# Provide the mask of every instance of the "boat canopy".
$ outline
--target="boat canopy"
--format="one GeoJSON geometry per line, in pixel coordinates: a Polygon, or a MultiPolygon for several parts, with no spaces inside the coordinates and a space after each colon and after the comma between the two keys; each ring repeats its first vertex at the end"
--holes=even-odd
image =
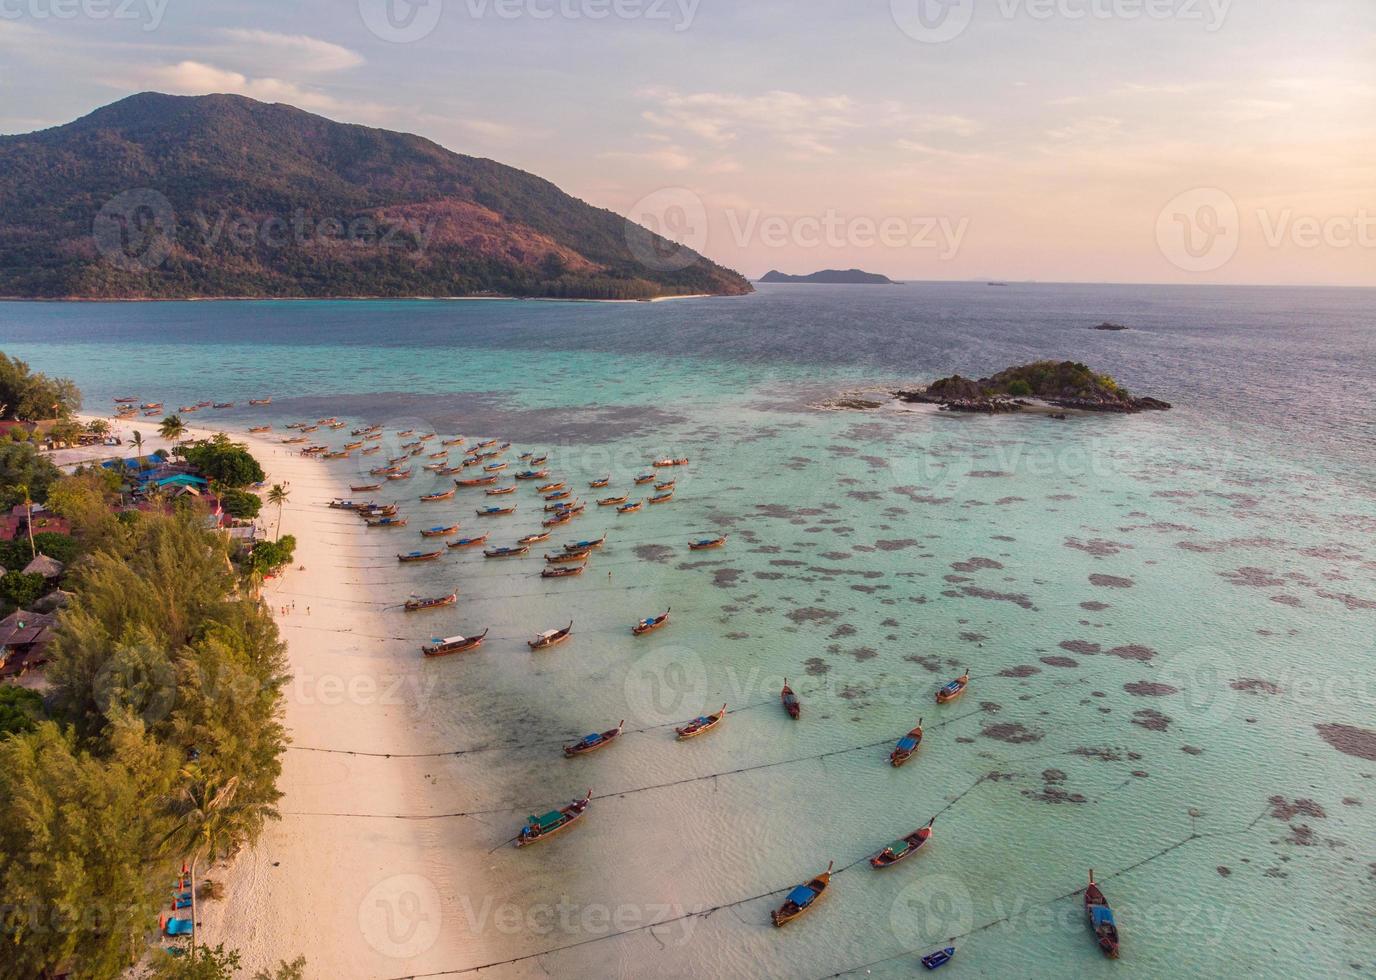
{"type": "Polygon", "coordinates": [[[1104,906],[1091,906],[1091,918],[1093,925],[1097,928],[1104,925],[1113,926],[1115,925],[1114,917],[1111,908],[1104,906]]]}
{"type": "Polygon", "coordinates": [[[561,811],[555,810],[547,813],[537,819],[532,817],[531,823],[542,830],[546,830],[558,824],[564,819],[564,815],[561,811]]]}
{"type": "Polygon", "coordinates": [[[901,855],[907,851],[910,845],[906,840],[892,842],[886,849],[895,856],[901,855]]]}
{"type": "Polygon", "coordinates": [[[897,749],[905,751],[910,751],[916,748],[918,744],[917,739],[911,736],[906,736],[898,742],[897,749]]]}
{"type": "Polygon", "coordinates": [[[790,892],[786,901],[800,907],[808,905],[816,896],[816,892],[808,886],[799,886],[790,892]]]}

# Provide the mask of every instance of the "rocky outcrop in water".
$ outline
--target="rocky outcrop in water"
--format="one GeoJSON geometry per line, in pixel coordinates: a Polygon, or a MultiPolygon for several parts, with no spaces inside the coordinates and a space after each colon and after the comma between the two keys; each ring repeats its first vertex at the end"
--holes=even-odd
{"type": "Polygon", "coordinates": [[[974,380],[955,375],[941,379],[923,389],[895,391],[894,396],[903,402],[937,404],[949,411],[994,414],[1019,411],[1032,407],[1031,399],[1060,408],[1089,412],[1131,414],[1143,411],[1171,409],[1171,404],[1154,398],[1133,396],[1109,375],[1096,373],[1082,363],[1042,361],[1007,369],[991,377],[974,380]]]}

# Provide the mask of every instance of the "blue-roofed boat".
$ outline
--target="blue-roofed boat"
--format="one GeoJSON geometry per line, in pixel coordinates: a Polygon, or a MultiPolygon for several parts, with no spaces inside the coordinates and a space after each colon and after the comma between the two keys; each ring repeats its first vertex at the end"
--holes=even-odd
{"type": "Polygon", "coordinates": [[[632,627],[633,634],[637,636],[643,635],[658,629],[669,623],[671,608],[664,613],[657,616],[644,619],[641,620],[632,627]]]}
{"type": "Polygon", "coordinates": [[[548,531],[528,535],[518,540],[518,544],[525,545],[531,545],[548,540],[551,535],[548,531]]]}
{"type": "Polygon", "coordinates": [[[693,738],[712,730],[722,722],[727,713],[727,707],[725,703],[718,712],[710,715],[700,716],[684,726],[676,728],[676,736],[678,740],[685,740],[693,738]]]}
{"type": "Polygon", "coordinates": [[[565,552],[579,552],[602,548],[606,541],[605,535],[598,539],[581,541],[564,545],[565,552]]]}
{"type": "Polygon", "coordinates": [[[565,489],[566,483],[562,481],[548,483],[537,488],[538,493],[544,494],[556,492],[565,489]]]}
{"type": "Polygon", "coordinates": [[[899,741],[891,753],[890,760],[892,767],[901,767],[915,752],[923,739],[923,730],[920,718],[918,725],[899,741]]]}
{"type": "Polygon", "coordinates": [[[515,479],[523,481],[529,481],[543,479],[549,476],[549,470],[525,470],[515,474],[515,479]]]}
{"type": "Polygon", "coordinates": [[[937,691],[935,696],[938,703],[945,703],[954,700],[964,693],[969,683],[969,672],[967,668],[961,677],[945,685],[937,691]]]}
{"type": "Polygon", "coordinates": [[[956,947],[947,947],[945,948],[923,956],[921,962],[927,970],[934,970],[944,965],[952,959],[956,952],[956,947]]]}
{"type": "Polygon", "coordinates": [[[432,561],[440,558],[443,554],[443,550],[439,550],[431,552],[426,552],[414,551],[409,553],[397,555],[397,560],[402,563],[411,563],[432,561]]]}
{"type": "Polygon", "coordinates": [[[830,862],[826,872],[821,873],[805,884],[795,888],[790,892],[782,906],[770,914],[774,927],[781,927],[814,907],[829,886],[834,862],[830,862]]]}
{"type": "Polygon", "coordinates": [[[589,487],[592,489],[600,489],[608,487],[611,481],[611,477],[608,475],[597,479],[590,482],[589,487]]]}
{"type": "Polygon", "coordinates": [[[1103,893],[1094,881],[1093,869],[1089,870],[1089,883],[1085,892],[1084,902],[1088,922],[1095,935],[1097,943],[1105,956],[1115,959],[1119,957],[1120,941],[1113,912],[1103,893]]]}
{"type": "Polygon", "coordinates": [[[490,535],[485,535],[474,537],[465,537],[449,543],[448,547],[452,549],[461,549],[481,546],[487,543],[490,535]]]}
{"type": "Polygon", "coordinates": [[[498,558],[521,557],[527,554],[530,550],[528,546],[519,546],[517,547],[504,547],[488,550],[484,552],[485,557],[493,559],[498,558]]]}
{"type": "Polygon", "coordinates": [[[671,501],[674,497],[674,491],[671,490],[648,498],[648,503],[652,505],[662,504],[671,501]]]}
{"type": "Polygon", "coordinates": [[[457,600],[457,592],[452,592],[445,596],[430,598],[413,598],[406,601],[404,607],[407,612],[412,612],[433,609],[455,604],[457,600]]]}
{"type": "Polygon", "coordinates": [[[586,813],[592,798],[592,793],[590,789],[584,799],[573,801],[562,809],[548,812],[542,816],[531,815],[515,841],[515,845],[519,848],[541,841],[566,828],[574,823],[586,813]]]}
{"type": "Polygon", "coordinates": [[[621,735],[624,729],[625,721],[621,720],[616,728],[600,733],[589,734],[577,742],[570,745],[565,745],[563,750],[565,756],[570,758],[590,753],[609,745],[621,735]]]}
{"type": "Polygon", "coordinates": [[[452,499],[455,495],[456,489],[449,490],[421,496],[420,500],[423,502],[438,502],[452,499]]]}
{"type": "Polygon", "coordinates": [[[727,536],[723,535],[716,538],[701,539],[689,544],[690,550],[708,550],[723,547],[727,541],[727,536]]]}
{"type": "Polygon", "coordinates": [[[485,629],[482,633],[471,637],[457,636],[442,639],[437,638],[432,641],[432,645],[422,645],[422,652],[425,657],[432,658],[471,651],[481,646],[489,630],[485,629]]]}
{"type": "Polygon", "coordinates": [[[456,524],[445,526],[433,527],[420,532],[422,537],[429,538],[446,537],[457,532],[460,528],[460,524],[456,524]]]}
{"type": "Polygon", "coordinates": [[[870,858],[871,867],[879,869],[891,866],[911,856],[927,843],[933,835],[934,816],[926,826],[887,846],[877,854],[870,858]]]}
{"type": "Polygon", "coordinates": [[[642,485],[652,483],[658,479],[657,474],[653,473],[646,473],[640,475],[635,478],[634,483],[637,485],[642,485]]]}
{"type": "Polygon", "coordinates": [[[516,505],[512,505],[507,507],[490,507],[476,510],[477,517],[490,517],[510,515],[516,511],[516,505]]]}

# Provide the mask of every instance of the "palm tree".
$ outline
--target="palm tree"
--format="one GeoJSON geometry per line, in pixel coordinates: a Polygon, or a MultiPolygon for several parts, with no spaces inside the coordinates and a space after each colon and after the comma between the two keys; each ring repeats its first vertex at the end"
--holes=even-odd
{"type": "Polygon", "coordinates": [[[187,433],[187,427],[178,415],[173,414],[164,418],[159,427],[159,433],[162,438],[170,442],[177,442],[187,433]]]}
{"type": "Polygon", "coordinates": [[[281,484],[274,484],[271,488],[267,496],[268,502],[277,506],[279,511],[276,534],[274,540],[278,540],[280,536],[282,512],[283,506],[289,499],[289,491],[284,488],[281,484]]]}
{"type": "Polygon", "coordinates": [[[131,439],[135,449],[137,457],[142,455],[142,447],[144,443],[144,438],[138,430],[134,430],[131,439]]]}
{"type": "Polygon", "coordinates": [[[26,522],[28,537],[31,549],[31,558],[36,558],[36,547],[34,541],[32,525],[32,503],[29,487],[25,484],[19,484],[15,486],[15,491],[22,494],[27,516],[26,522]]]}
{"type": "Polygon", "coordinates": [[[199,858],[204,852],[213,863],[223,847],[233,841],[239,817],[252,808],[235,802],[239,779],[235,775],[219,785],[207,777],[193,764],[181,772],[187,782],[171,802],[171,809],[178,825],[167,835],[164,842],[173,840],[191,850],[190,881],[192,928],[190,938],[190,957],[194,962],[196,947],[196,869],[199,858]]]}

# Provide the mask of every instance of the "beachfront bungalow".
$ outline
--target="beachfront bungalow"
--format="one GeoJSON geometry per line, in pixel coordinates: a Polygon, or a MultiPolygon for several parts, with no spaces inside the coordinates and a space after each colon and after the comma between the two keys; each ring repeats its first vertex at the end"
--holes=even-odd
{"type": "Polygon", "coordinates": [[[39,574],[48,582],[53,582],[63,574],[65,567],[62,563],[40,552],[22,570],[24,574],[39,574]]]}
{"type": "MultiPolygon", "coordinates": [[[[22,503],[12,508],[10,512],[0,519],[0,540],[11,541],[26,537],[28,533],[29,517],[28,510],[22,503]]],[[[32,514],[33,534],[48,532],[66,534],[70,534],[70,525],[67,520],[54,514],[41,505],[35,503],[32,514]]]]}
{"type": "Polygon", "coordinates": [[[46,663],[46,649],[51,639],[51,634],[55,619],[54,615],[26,611],[21,609],[0,620],[0,681],[14,681],[30,670],[40,667],[46,663]]]}

